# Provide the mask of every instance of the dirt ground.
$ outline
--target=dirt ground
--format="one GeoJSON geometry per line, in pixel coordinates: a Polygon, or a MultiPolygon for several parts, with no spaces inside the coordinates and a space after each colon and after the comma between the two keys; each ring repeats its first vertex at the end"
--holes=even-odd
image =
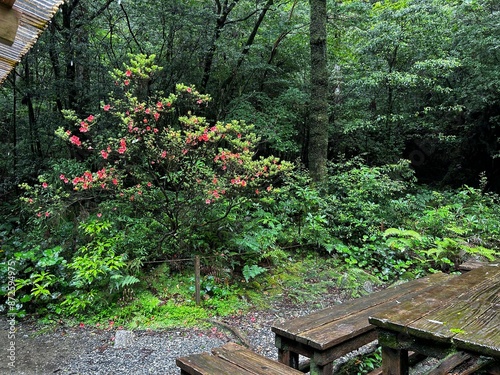
{"type": "Polygon", "coordinates": [[[73,328],[52,328],[48,331],[40,331],[32,324],[28,323],[16,324],[15,340],[9,339],[10,326],[5,317],[0,317],[0,345],[1,349],[0,368],[0,375],[40,375],[57,374],[60,370],[60,365],[81,353],[108,343],[113,336],[112,332],[73,328]],[[10,353],[15,353],[15,361],[10,360],[10,353]],[[14,344],[15,352],[9,351],[11,347],[11,340],[14,344]]]}

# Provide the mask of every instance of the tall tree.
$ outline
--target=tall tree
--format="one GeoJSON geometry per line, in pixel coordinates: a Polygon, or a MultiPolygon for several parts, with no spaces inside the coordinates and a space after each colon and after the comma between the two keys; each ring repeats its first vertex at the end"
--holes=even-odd
{"type": "Polygon", "coordinates": [[[324,179],[327,173],[328,129],[328,73],[327,69],[326,30],[327,17],[326,0],[310,0],[310,40],[311,62],[311,91],[310,105],[309,128],[308,160],[310,172],[313,180],[320,181],[324,179]]]}

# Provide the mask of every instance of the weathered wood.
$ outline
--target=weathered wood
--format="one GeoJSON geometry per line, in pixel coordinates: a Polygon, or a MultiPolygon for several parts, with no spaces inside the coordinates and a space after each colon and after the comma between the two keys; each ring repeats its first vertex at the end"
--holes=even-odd
{"type": "Polygon", "coordinates": [[[437,365],[437,366],[427,373],[427,375],[445,375],[458,366],[473,357],[465,352],[460,351],[455,353],[451,354],[437,365]]]}
{"type": "Polygon", "coordinates": [[[13,9],[2,3],[0,3],[0,43],[2,43],[10,46],[14,43],[19,23],[20,16],[17,10],[13,9]]]}
{"type": "Polygon", "coordinates": [[[233,343],[229,343],[221,347],[213,349],[212,354],[206,353],[196,354],[175,359],[177,365],[181,370],[181,374],[188,375],[266,375],[270,374],[283,375],[303,375],[300,371],[292,369],[283,364],[257,354],[239,345],[233,343]]]}
{"type": "Polygon", "coordinates": [[[221,347],[212,350],[213,354],[227,362],[247,370],[256,375],[265,375],[269,374],[282,375],[287,375],[302,374],[300,371],[292,369],[284,364],[277,362],[263,356],[257,354],[252,351],[234,343],[229,343],[221,347]]]}
{"type": "Polygon", "coordinates": [[[384,305],[392,301],[396,303],[400,298],[420,291],[433,285],[440,284],[451,276],[442,273],[439,273],[403,284],[378,292],[321,310],[317,312],[272,326],[272,330],[276,335],[290,338],[319,349],[323,350],[374,329],[367,321],[368,316],[373,312],[372,307],[384,305]]]}
{"type": "MultiPolygon", "coordinates": [[[[433,287],[425,289],[420,295],[378,313],[369,319],[370,323],[377,325],[379,333],[379,343],[383,348],[396,350],[409,349],[436,357],[441,357],[448,352],[462,350],[472,355],[493,357],[488,361],[500,360],[500,319],[498,319],[498,311],[500,307],[500,266],[490,264],[461,275],[454,279],[445,281],[440,288],[433,287]]],[[[393,363],[389,366],[393,366],[395,361],[390,359],[386,360],[393,363]]]]}
{"type": "Polygon", "coordinates": [[[403,302],[399,304],[391,306],[386,310],[382,312],[378,311],[376,316],[370,317],[369,321],[379,327],[388,328],[393,328],[397,330],[405,329],[411,323],[423,318],[427,319],[430,324],[440,325],[439,321],[427,317],[437,310],[441,309],[451,301],[464,300],[469,300],[468,296],[474,291],[482,288],[486,285],[491,284],[491,279],[497,279],[500,274],[500,268],[494,267],[487,267],[491,269],[491,275],[486,279],[484,272],[479,269],[471,271],[460,276],[459,282],[454,279],[445,280],[441,285],[430,287],[418,295],[414,295],[412,299],[407,299],[403,302]],[[432,323],[436,321],[439,323],[432,323]]]}
{"type": "Polygon", "coordinates": [[[408,375],[408,351],[403,349],[394,349],[387,347],[382,347],[382,371],[384,375],[408,375]]]}
{"type": "Polygon", "coordinates": [[[459,265],[459,270],[464,271],[469,271],[485,266],[489,264],[488,262],[483,262],[479,261],[469,260],[459,265]]]}
{"type": "Polygon", "coordinates": [[[0,4],[4,4],[6,7],[11,8],[14,4],[16,0],[0,0],[0,4]]]}
{"type": "Polygon", "coordinates": [[[202,353],[194,355],[186,357],[176,358],[176,364],[181,370],[181,374],[198,375],[251,375],[252,373],[230,363],[227,363],[223,360],[208,353],[202,353]]]}

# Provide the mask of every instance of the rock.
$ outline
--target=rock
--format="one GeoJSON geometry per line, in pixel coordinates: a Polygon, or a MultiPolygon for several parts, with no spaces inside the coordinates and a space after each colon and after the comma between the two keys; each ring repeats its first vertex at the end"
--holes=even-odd
{"type": "Polygon", "coordinates": [[[116,348],[125,348],[129,346],[133,343],[134,337],[134,335],[132,331],[124,330],[117,330],[115,335],[114,346],[116,348]]]}

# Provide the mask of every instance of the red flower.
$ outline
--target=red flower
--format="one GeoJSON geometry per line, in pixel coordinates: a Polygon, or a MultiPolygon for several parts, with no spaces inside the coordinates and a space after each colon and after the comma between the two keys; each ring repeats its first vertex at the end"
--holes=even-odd
{"type": "Polygon", "coordinates": [[[128,69],[125,73],[125,74],[127,77],[131,77],[132,76],[132,72],[129,70],[128,69]]]}
{"type": "Polygon", "coordinates": [[[126,142],[124,138],[123,137],[120,141],[120,147],[118,149],[118,153],[122,154],[125,153],[126,149],[127,149],[126,146],[126,142]]]}
{"type": "Polygon", "coordinates": [[[74,135],[69,139],[71,143],[79,147],[81,146],[81,142],[79,138],[80,137],[78,137],[74,135]]]}
{"type": "Polygon", "coordinates": [[[101,150],[100,152],[102,157],[105,159],[107,159],[109,155],[108,152],[104,151],[106,150],[101,150]]]}
{"type": "Polygon", "coordinates": [[[95,118],[93,115],[89,115],[86,120],[89,122],[92,122],[95,118]]]}
{"type": "Polygon", "coordinates": [[[43,182],[42,185],[43,188],[47,188],[48,186],[49,185],[45,182],[43,182]]]}
{"type": "Polygon", "coordinates": [[[129,80],[125,80],[124,83],[125,86],[127,86],[131,83],[130,82],[129,80]]]}
{"type": "Polygon", "coordinates": [[[83,132],[87,132],[89,129],[88,124],[84,121],[83,120],[80,124],[81,126],[79,130],[79,131],[83,133],[83,132]]]}
{"type": "Polygon", "coordinates": [[[109,111],[111,107],[109,104],[107,104],[103,106],[103,110],[105,111],[109,111]]]}

